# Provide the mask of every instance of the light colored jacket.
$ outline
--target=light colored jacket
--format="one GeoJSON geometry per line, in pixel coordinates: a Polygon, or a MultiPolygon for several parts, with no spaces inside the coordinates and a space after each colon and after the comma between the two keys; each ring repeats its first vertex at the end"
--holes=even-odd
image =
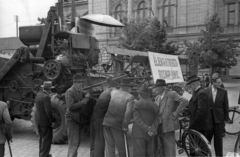
{"type": "Polygon", "coordinates": [[[182,113],[188,104],[188,100],[185,98],[181,96],[174,91],[170,91],[166,90],[162,101],[161,102],[161,97],[159,94],[155,99],[155,103],[159,106],[160,118],[160,123],[162,123],[163,131],[163,133],[174,131],[180,129],[178,117],[180,113],[182,113]],[[173,117],[173,113],[178,116],[175,118],[173,117]]]}
{"type": "MultiPolygon", "coordinates": [[[[3,119],[4,123],[11,125],[12,123],[8,109],[7,104],[4,102],[0,101],[0,121],[2,121],[3,119]]],[[[3,134],[2,129],[1,127],[3,126],[0,126],[0,144],[4,144],[6,141],[6,137],[4,133],[3,134]]],[[[10,129],[9,131],[11,131],[10,129]]]]}
{"type": "Polygon", "coordinates": [[[111,99],[109,105],[108,110],[105,115],[103,123],[104,127],[105,126],[111,127],[117,129],[122,130],[122,127],[127,128],[133,116],[134,96],[124,91],[115,89],[111,93],[111,99]]]}

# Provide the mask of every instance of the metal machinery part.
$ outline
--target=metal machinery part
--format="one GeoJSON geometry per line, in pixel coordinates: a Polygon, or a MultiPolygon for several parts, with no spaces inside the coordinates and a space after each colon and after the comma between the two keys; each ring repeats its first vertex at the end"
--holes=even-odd
{"type": "Polygon", "coordinates": [[[32,92],[35,94],[37,94],[40,89],[40,85],[44,84],[43,83],[43,80],[41,79],[34,79],[32,83],[32,92]]]}
{"type": "Polygon", "coordinates": [[[16,91],[18,88],[18,83],[16,81],[12,81],[9,83],[9,87],[11,91],[16,91]]]}
{"type": "Polygon", "coordinates": [[[61,65],[58,61],[54,60],[48,60],[44,65],[44,67],[43,72],[46,78],[50,80],[53,80],[59,77],[60,74],[62,69],[61,65]]]}

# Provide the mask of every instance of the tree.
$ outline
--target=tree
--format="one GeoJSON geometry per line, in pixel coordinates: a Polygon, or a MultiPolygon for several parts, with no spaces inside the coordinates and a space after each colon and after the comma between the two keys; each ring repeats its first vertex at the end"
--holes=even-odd
{"type": "Polygon", "coordinates": [[[138,18],[129,20],[125,18],[123,24],[124,22],[125,26],[123,29],[123,37],[119,37],[119,45],[120,47],[132,50],[143,51],[150,51],[159,53],[172,54],[176,52],[178,48],[176,47],[178,46],[173,45],[172,42],[167,41],[167,34],[164,26],[160,24],[160,23],[156,18],[152,19],[140,19],[138,18]]]}
{"type": "Polygon", "coordinates": [[[197,39],[199,40],[192,43],[190,42],[185,42],[186,47],[187,45],[187,50],[188,60],[190,65],[200,65],[201,68],[210,68],[214,71],[219,68],[226,68],[224,67],[230,68],[237,65],[237,61],[236,56],[238,56],[236,50],[237,46],[234,42],[232,38],[227,39],[229,40],[224,41],[220,41],[220,36],[223,32],[224,30],[220,22],[220,18],[219,18],[217,13],[216,13],[210,17],[205,24],[205,29],[207,30],[201,30],[201,36],[197,39]]]}

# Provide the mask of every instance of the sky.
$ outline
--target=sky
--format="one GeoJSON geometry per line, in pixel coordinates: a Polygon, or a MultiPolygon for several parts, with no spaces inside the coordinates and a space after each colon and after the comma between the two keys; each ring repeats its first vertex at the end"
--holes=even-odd
{"type": "Polygon", "coordinates": [[[18,15],[19,19],[18,25],[20,26],[35,25],[40,22],[38,22],[37,18],[40,17],[46,17],[48,12],[50,8],[50,6],[55,6],[56,1],[58,0],[0,0],[0,38],[7,37],[16,37],[16,23],[14,19],[14,15],[18,15]]]}

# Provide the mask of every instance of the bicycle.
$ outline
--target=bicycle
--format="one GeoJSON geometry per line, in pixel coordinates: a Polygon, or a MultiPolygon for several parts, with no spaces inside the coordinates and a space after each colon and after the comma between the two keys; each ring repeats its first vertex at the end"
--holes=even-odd
{"type": "Polygon", "coordinates": [[[240,131],[240,113],[239,106],[233,106],[229,108],[229,119],[227,123],[225,123],[225,131],[227,134],[234,135],[238,134],[240,131]]]}
{"type": "Polygon", "coordinates": [[[240,153],[240,132],[238,132],[238,136],[234,146],[234,157],[239,157],[240,153]]]}
{"type": "Polygon", "coordinates": [[[211,145],[204,135],[194,130],[190,129],[188,129],[188,126],[189,120],[185,113],[182,118],[181,116],[179,120],[180,125],[179,140],[176,140],[176,142],[178,149],[178,153],[181,154],[185,151],[188,157],[193,156],[201,156],[210,157],[212,156],[211,149],[211,145]],[[183,134],[182,132],[183,130],[183,134]]]}

